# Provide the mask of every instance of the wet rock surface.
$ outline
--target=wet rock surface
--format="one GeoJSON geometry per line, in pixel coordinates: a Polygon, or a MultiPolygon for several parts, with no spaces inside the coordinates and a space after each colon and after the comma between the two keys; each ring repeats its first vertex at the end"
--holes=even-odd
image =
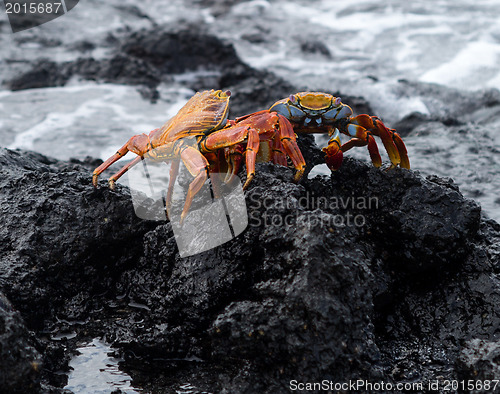
{"type": "MultiPolygon", "coordinates": [[[[458,359],[458,365],[463,378],[469,380],[479,379],[483,381],[488,380],[496,380],[500,375],[500,348],[498,342],[490,342],[478,339],[474,339],[466,343],[458,359]]],[[[475,392],[480,392],[481,388],[479,386],[475,392]]]]}
{"type": "Polygon", "coordinates": [[[0,291],[0,391],[14,393],[24,393],[37,392],[40,388],[39,378],[40,372],[40,354],[33,348],[28,330],[24,324],[20,315],[12,306],[5,296],[0,291]]]}
{"type": "Polygon", "coordinates": [[[71,336],[73,324],[81,318],[83,322],[91,316],[84,311],[95,308],[95,300],[107,287],[113,275],[113,264],[108,264],[108,260],[117,258],[124,265],[130,264],[137,255],[137,246],[141,247],[140,234],[144,233],[150,224],[140,222],[132,212],[130,200],[126,194],[121,197],[116,196],[124,205],[111,207],[106,201],[113,193],[106,189],[96,191],[88,187],[88,169],[76,163],[62,163],[35,153],[23,153],[2,149],[0,153],[0,210],[2,214],[2,226],[0,238],[1,267],[0,272],[0,288],[21,314],[28,328],[40,334],[40,342],[34,347],[46,357],[42,361],[44,377],[49,384],[62,384],[66,377],[60,374],[60,370],[66,370],[70,354],[62,347],[51,342],[62,333],[71,336]],[[130,254],[126,258],[121,251],[122,245],[128,245],[130,254]],[[61,318],[67,321],[56,330],[54,325],[61,318]],[[93,206],[100,199],[100,204],[93,206]]]}
{"type": "MultiPolygon", "coordinates": [[[[485,377],[498,376],[494,345],[500,336],[499,224],[481,219],[478,205],[462,196],[451,180],[434,177],[425,178],[406,170],[384,172],[349,157],[332,177],[319,176],[294,185],[292,170],[269,164],[258,164],[257,175],[246,194],[250,226],[239,237],[215,249],[190,257],[180,259],[170,223],[144,222],[135,217],[127,189],[120,187],[115,191],[92,188],[90,172],[97,162],[59,162],[34,153],[4,150],[0,154],[0,209],[2,213],[0,288],[21,315],[43,359],[42,384],[63,387],[66,379],[56,372],[67,369],[67,361],[76,344],[94,337],[105,337],[126,360],[122,366],[146,390],[171,389],[187,381],[208,392],[288,392],[290,380],[342,382],[357,378],[388,382],[410,382],[483,373],[485,377]]],[[[306,155],[315,156],[313,144],[301,146],[306,155]]],[[[18,356],[26,364],[36,352],[18,356]]]]}

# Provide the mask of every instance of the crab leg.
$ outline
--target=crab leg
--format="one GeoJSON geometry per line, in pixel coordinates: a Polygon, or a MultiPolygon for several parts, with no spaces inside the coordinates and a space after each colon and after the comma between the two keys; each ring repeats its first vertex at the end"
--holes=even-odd
{"type": "MultiPolygon", "coordinates": [[[[346,126],[344,132],[349,135],[367,141],[368,147],[373,162],[376,167],[381,166],[381,159],[375,146],[374,148],[375,143],[372,139],[371,135],[375,135],[381,138],[388,155],[391,162],[391,168],[395,167],[399,165],[403,168],[410,168],[410,165],[406,149],[402,140],[398,134],[394,130],[388,129],[378,117],[363,114],[352,118],[346,126]]],[[[356,145],[349,145],[345,148],[349,148],[356,145]]],[[[348,150],[343,148],[344,151],[348,150]]]]}
{"type": "MultiPolygon", "coordinates": [[[[113,164],[127,154],[129,151],[135,153],[140,156],[143,156],[148,150],[150,141],[148,135],[145,134],[142,134],[131,137],[128,142],[117,151],[114,155],[109,158],[98,167],[94,171],[92,180],[94,187],[97,187],[98,179],[99,175],[103,172],[113,164]]],[[[113,183],[129,169],[132,165],[128,165],[126,170],[122,172],[118,172],[113,178],[113,183]]],[[[111,179],[110,178],[110,187],[114,187],[111,183],[111,179]]],[[[158,129],[151,131],[152,133],[158,129]]]]}
{"type": "Polygon", "coordinates": [[[238,171],[241,166],[244,150],[243,144],[238,144],[224,149],[225,157],[228,164],[228,171],[226,176],[223,183],[230,183],[236,176],[238,171]]]}
{"type": "Polygon", "coordinates": [[[275,112],[271,112],[264,110],[236,118],[235,124],[248,122],[254,125],[261,135],[267,132],[273,127],[273,122],[275,127],[274,147],[271,145],[273,152],[273,160],[280,164],[286,165],[286,156],[281,149],[281,146],[291,159],[297,171],[295,178],[296,181],[300,180],[305,170],[305,161],[299,148],[296,142],[296,136],[292,125],[288,119],[284,116],[275,112]],[[278,122],[276,125],[276,115],[278,118],[278,122]]]}
{"type": "MultiPolygon", "coordinates": [[[[359,146],[368,145],[370,156],[375,167],[381,167],[382,162],[373,134],[378,135],[376,125],[370,116],[366,115],[360,115],[352,119],[340,130],[345,134],[355,138],[353,142],[349,141],[342,146],[342,151],[346,151],[355,146],[359,146]]],[[[397,149],[392,140],[386,138],[386,135],[382,135],[381,137],[392,164],[397,167],[401,160],[397,149]]]]}
{"type": "Polygon", "coordinates": [[[180,161],[179,159],[174,159],[176,160],[173,160],[170,168],[169,177],[169,182],[166,199],[165,203],[167,212],[167,214],[170,218],[170,211],[172,200],[173,191],[174,187],[175,181],[177,177],[179,169],[180,161]]]}
{"type": "Polygon", "coordinates": [[[371,134],[367,132],[366,139],[353,138],[342,145],[341,149],[344,153],[354,147],[360,147],[368,145],[368,149],[373,165],[378,168],[382,165],[382,160],[375,140],[371,134]]]}
{"type": "Polygon", "coordinates": [[[401,160],[400,165],[403,168],[410,169],[410,163],[406,147],[403,141],[397,132],[393,129],[388,129],[391,134],[392,132],[392,138],[399,152],[401,160]]]}
{"type": "Polygon", "coordinates": [[[115,185],[116,181],[132,167],[136,165],[138,163],[143,160],[143,156],[137,156],[136,158],[121,168],[119,171],[109,178],[108,183],[109,183],[109,187],[113,190],[115,189],[115,185]]]}
{"type": "Polygon", "coordinates": [[[247,146],[245,152],[246,163],[247,169],[247,178],[245,183],[242,189],[246,189],[251,181],[255,175],[255,166],[257,154],[259,147],[260,141],[258,132],[252,128],[248,128],[248,139],[247,146]]]}
{"type": "Polygon", "coordinates": [[[279,121],[279,127],[280,139],[283,146],[286,152],[291,159],[297,171],[294,178],[297,183],[301,179],[306,167],[305,161],[299,148],[296,142],[296,137],[295,133],[291,124],[284,116],[277,114],[279,121]]]}
{"type": "MultiPolygon", "coordinates": [[[[223,148],[229,147],[231,145],[240,143],[247,140],[247,147],[245,151],[246,164],[247,168],[247,181],[245,182],[244,189],[255,175],[255,161],[259,146],[259,134],[257,130],[247,125],[234,125],[211,134],[200,143],[202,150],[208,152],[223,148]]],[[[233,161],[231,174],[237,173],[238,165],[237,167],[233,161]]]]}
{"type": "Polygon", "coordinates": [[[279,133],[280,132],[276,131],[274,137],[271,142],[270,144],[271,152],[271,157],[273,161],[274,164],[278,164],[280,165],[287,166],[287,159],[283,149],[285,149],[279,137],[279,133]]]}
{"type": "Polygon", "coordinates": [[[328,167],[333,171],[338,170],[342,164],[343,158],[343,152],[340,139],[340,132],[335,128],[332,130],[330,130],[329,134],[332,135],[329,141],[328,146],[322,149],[326,156],[325,160],[328,167]]]}
{"type": "Polygon", "coordinates": [[[208,176],[207,174],[209,166],[208,160],[196,149],[192,147],[186,147],[181,153],[181,158],[188,170],[195,179],[190,183],[186,197],[185,203],[181,215],[180,224],[182,225],[192,203],[194,196],[200,191],[208,176]]]}

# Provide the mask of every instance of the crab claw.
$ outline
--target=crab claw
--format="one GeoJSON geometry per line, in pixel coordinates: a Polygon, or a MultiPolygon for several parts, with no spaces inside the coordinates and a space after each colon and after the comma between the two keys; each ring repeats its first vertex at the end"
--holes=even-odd
{"type": "Polygon", "coordinates": [[[324,153],[325,151],[326,155],[325,161],[330,170],[335,171],[340,168],[341,165],[343,160],[343,153],[339,146],[335,143],[328,146],[322,149],[324,153]]]}
{"type": "Polygon", "coordinates": [[[341,144],[339,131],[335,130],[332,137],[329,142],[328,146],[322,149],[326,156],[325,161],[330,170],[334,171],[340,168],[343,160],[343,153],[341,149],[341,144]]]}

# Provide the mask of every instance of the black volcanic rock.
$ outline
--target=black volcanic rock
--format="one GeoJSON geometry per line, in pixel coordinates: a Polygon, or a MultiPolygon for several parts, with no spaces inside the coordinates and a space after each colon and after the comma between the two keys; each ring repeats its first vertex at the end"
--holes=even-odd
{"type": "MultiPolygon", "coordinates": [[[[459,357],[457,363],[463,379],[483,382],[486,380],[494,381],[495,380],[500,380],[500,342],[490,342],[478,339],[473,339],[466,344],[459,357]]],[[[484,389],[480,386],[473,386],[476,392],[480,392],[484,389]]],[[[491,387],[491,390],[493,388],[494,382],[491,387]]]]}
{"type": "Polygon", "coordinates": [[[47,87],[52,87],[63,86],[67,83],[71,76],[71,74],[57,63],[46,59],[40,59],[33,64],[32,69],[27,72],[16,77],[11,80],[6,82],[8,88],[14,91],[47,87]]]}
{"type": "MultiPolygon", "coordinates": [[[[293,184],[293,170],[270,164],[258,164],[256,177],[245,194],[250,225],[240,236],[212,250],[181,259],[170,222],[144,222],[134,216],[127,188],[118,187],[114,193],[103,186],[94,191],[90,173],[96,162],[59,162],[34,153],[4,150],[0,154],[0,208],[3,225],[0,229],[0,289],[21,314],[44,356],[44,383],[63,386],[53,375],[76,343],[103,336],[126,358],[123,366],[137,383],[152,390],[168,390],[188,380],[204,391],[242,393],[288,393],[290,380],[343,382],[352,379],[391,382],[411,382],[440,377],[451,379],[480,370],[483,358],[495,372],[495,350],[483,344],[498,342],[500,322],[500,225],[481,219],[478,205],[462,196],[453,181],[399,169],[387,172],[347,157],[338,172],[293,184]],[[70,329],[78,335],[62,347],[41,333],[64,332],[70,329]],[[81,324],[67,326],[77,319],[81,324]]],[[[311,140],[300,141],[307,160],[320,161],[322,155],[311,140]]]]}
{"type": "MultiPolygon", "coordinates": [[[[171,82],[172,75],[197,70],[210,71],[214,73],[214,80],[210,79],[210,88],[216,88],[217,82],[225,72],[236,73],[241,78],[252,69],[240,60],[231,44],[205,32],[203,26],[184,26],[186,27],[143,29],[115,39],[110,56],[97,60],[91,57],[83,57],[70,62],[58,63],[43,59],[37,60],[32,66],[31,70],[6,82],[6,86],[12,90],[60,86],[64,86],[73,75],[84,79],[133,85],[144,85],[154,89],[161,82],[171,82]]],[[[205,89],[198,83],[208,83],[201,81],[191,81],[194,89],[205,89]]]]}
{"type": "Polygon", "coordinates": [[[40,355],[32,346],[28,331],[23,322],[19,313],[15,311],[10,303],[4,295],[0,292],[0,392],[11,393],[32,393],[37,392],[40,388],[39,380],[40,378],[40,363],[41,359],[40,355]]]}
{"type": "Polygon", "coordinates": [[[234,48],[230,43],[224,42],[220,39],[203,31],[201,26],[188,26],[183,28],[169,29],[146,29],[133,33],[125,39],[120,47],[120,52],[145,61],[157,67],[162,74],[179,73],[200,69],[212,69],[219,70],[226,67],[234,67],[242,64],[234,48]]]}
{"type": "Polygon", "coordinates": [[[23,153],[2,149],[0,153],[0,203],[2,215],[2,227],[0,231],[0,248],[1,256],[0,285],[5,294],[25,318],[29,327],[41,329],[60,306],[71,308],[68,302],[68,297],[87,294],[81,301],[83,308],[95,294],[106,290],[113,273],[113,266],[130,264],[142,249],[141,236],[151,224],[140,221],[135,215],[130,200],[125,194],[120,197],[106,188],[95,190],[89,186],[89,170],[75,163],[61,163],[35,153],[23,153]],[[124,257],[121,249],[124,244],[128,245],[128,257],[124,257]],[[123,205],[113,204],[121,200],[123,205]]]}

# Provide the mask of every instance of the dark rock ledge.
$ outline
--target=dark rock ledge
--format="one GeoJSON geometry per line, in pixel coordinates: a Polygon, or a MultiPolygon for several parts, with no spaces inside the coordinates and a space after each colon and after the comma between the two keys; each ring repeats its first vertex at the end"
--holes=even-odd
{"type": "MultiPolygon", "coordinates": [[[[134,214],[127,188],[93,190],[90,173],[96,162],[61,162],[33,153],[1,149],[0,154],[0,289],[9,301],[0,297],[0,392],[56,392],[66,384],[64,372],[75,346],[96,337],[105,338],[126,361],[121,365],[134,379],[134,384],[148,392],[171,392],[187,381],[199,389],[215,393],[289,393],[290,380],[346,382],[350,379],[391,382],[424,382],[447,379],[500,378],[500,224],[481,219],[479,206],[461,195],[453,181],[402,170],[383,172],[362,162],[347,158],[338,173],[293,184],[290,169],[268,164],[259,164],[257,176],[246,195],[251,224],[242,235],[220,247],[189,258],[179,258],[170,223],[140,221],[134,214]],[[55,341],[50,338],[65,332],[77,333],[74,339],[55,341]],[[341,202],[371,198],[371,207],[361,203],[342,207],[341,202]],[[351,225],[339,225],[341,219],[351,217],[351,225]],[[325,201],[329,203],[314,207],[311,201],[325,201]],[[282,225],[278,222],[285,217],[292,218],[282,225]]],[[[317,156],[318,151],[305,153],[309,157],[317,156]]]]}

